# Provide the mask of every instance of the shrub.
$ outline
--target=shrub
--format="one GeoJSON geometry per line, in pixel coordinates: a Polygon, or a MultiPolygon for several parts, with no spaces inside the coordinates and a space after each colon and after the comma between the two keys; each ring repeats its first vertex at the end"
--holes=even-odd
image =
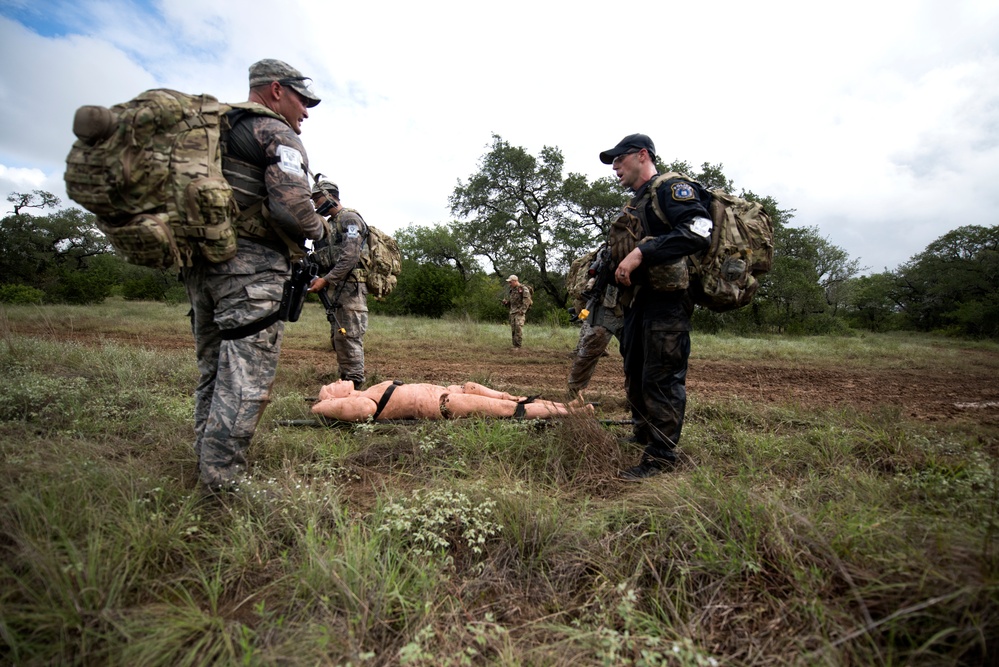
{"type": "Polygon", "coordinates": [[[165,300],[167,288],[163,281],[159,279],[154,275],[149,275],[136,279],[132,279],[125,281],[122,285],[121,292],[124,299],[129,300],[140,300],[161,301],[165,300]]]}
{"type": "Polygon", "coordinates": [[[455,310],[461,314],[466,315],[476,321],[491,322],[503,322],[507,320],[508,310],[502,303],[504,287],[500,285],[498,278],[480,273],[471,276],[465,285],[463,294],[455,299],[455,310]]]}
{"type": "Polygon", "coordinates": [[[398,289],[400,301],[404,304],[407,314],[433,318],[439,318],[452,307],[454,299],[462,293],[464,285],[460,274],[452,268],[426,264],[414,267],[408,261],[406,268],[411,270],[400,273],[398,289]]]}
{"type": "Polygon", "coordinates": [[[4,303],[20,305],[39,304],[43,302],[45,295],[43,291],[29,286],[17,284],[2,284],[0,287],[0,303],[4,303]]]}

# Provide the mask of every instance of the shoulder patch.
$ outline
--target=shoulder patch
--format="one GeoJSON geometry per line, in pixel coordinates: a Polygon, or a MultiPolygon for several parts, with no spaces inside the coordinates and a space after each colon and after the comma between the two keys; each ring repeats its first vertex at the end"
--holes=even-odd
{"type": "Polygon", "coordinates": [[[675,183],[671,186],[672,198],[676,201],[686,201],[693,200],[695,197],[694,188],[690,183],[681,181],[675,183]]]}
{"type": "Polygon", "coordinates": [[[706,238],[711,235],[713,227],[713,223],[710,219],[703,217],[697,217],[692,220],[690,225],[691,231],[701,236],[706,238]]]}
{"type": "Polygon", "coordinates": [[[281,170],[292,175],[300,176],[304,176],[302,155],[299,150],[293,147],[283,145],[279,145],[277,149],[277,153],[279,160],[278,165],[281,170]]]}
{"type": "Polygon", "coordinates": [[[358,238],[359,234],[359,226],[355,223],[349,223],[346,228],[346,237],[350,239],[358,238]]]}

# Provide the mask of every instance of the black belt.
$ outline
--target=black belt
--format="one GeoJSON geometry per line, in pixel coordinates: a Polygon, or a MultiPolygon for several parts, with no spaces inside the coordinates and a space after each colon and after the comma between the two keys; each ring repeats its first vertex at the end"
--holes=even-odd
{"type": "Polygon", "coordinates": [[[395,380],[392,385],[388,386],[379,401],[375,412],[371,420],[376,420],[383,411],[396,387],[404,384],[403,381],[395,380]]]}

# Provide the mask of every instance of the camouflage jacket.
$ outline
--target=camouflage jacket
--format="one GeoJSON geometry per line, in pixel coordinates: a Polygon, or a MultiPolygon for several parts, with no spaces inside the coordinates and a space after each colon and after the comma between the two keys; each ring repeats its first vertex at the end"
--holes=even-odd
{"type": "Polygon", "coordinates": [[[361,274],[361,259],[368,236],[368,227],[358,212],[352,209],[343,208],[330,220],[335,234],[328,243],[322,242],[317,248],[316,255],[321,267],[328,272],[323,278],[333,286],[346,279],[353,271],[353,279],[359,282],[364,280],[361,274]]]}
{"type": "Polygon", "coordinates": [[[223,157],[224,174],[233,187],[234,193],[242,211],[248,215],[242,215],[239,223],[240,235],[280,243],[282,234],[301,247],[307,239],[317,240],[323,237],[324,226],[311,201],[311,190],[308,179],[308,158],[302,142],[287,123],[274,117],[243,110],[243,115],[234,120],[234,126],[228,135],[226,151],[223,157]],[[258,202],[263,206],[256,208],[258,202]]]}
{"type": "Polygon", "coordinates": [[[526,314],[533,303],[532,299],[533,289],[528,285],[521,283],[515,288],[510,286],[508,296],[505,301],[509,308],[511,314],[526,314]]]}

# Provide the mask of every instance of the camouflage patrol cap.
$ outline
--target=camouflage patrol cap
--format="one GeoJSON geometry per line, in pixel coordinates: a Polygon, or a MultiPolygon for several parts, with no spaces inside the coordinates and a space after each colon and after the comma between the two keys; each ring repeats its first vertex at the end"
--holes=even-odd
{"type": "Polygon", "coordinates": [[[519,279],[517,275],[510,275],[506,280],[506,282],[510,283],[511,282],[519,282],[519,279]]]}
{"type": "Polygon", "coordinates": [[[303,76],[300,71],[282,61],[274,59],[262,59],[249,67],[249,87],[252,88],[275,81],[296,91],[303,99],[308,109],[317,105],[322,101],[311,89],[311,78],[303,76]]]}
{"type": "MultiPolygon", "coordinates": [[[[330,180],[324,178],[322,179],[318,179],[312,188],[312,196],[324,192],[338,199],[339,199],[339,192],[337,184],[330,180]]],[[[319,178],[322,174],[315,175],[319,178]]]]}

